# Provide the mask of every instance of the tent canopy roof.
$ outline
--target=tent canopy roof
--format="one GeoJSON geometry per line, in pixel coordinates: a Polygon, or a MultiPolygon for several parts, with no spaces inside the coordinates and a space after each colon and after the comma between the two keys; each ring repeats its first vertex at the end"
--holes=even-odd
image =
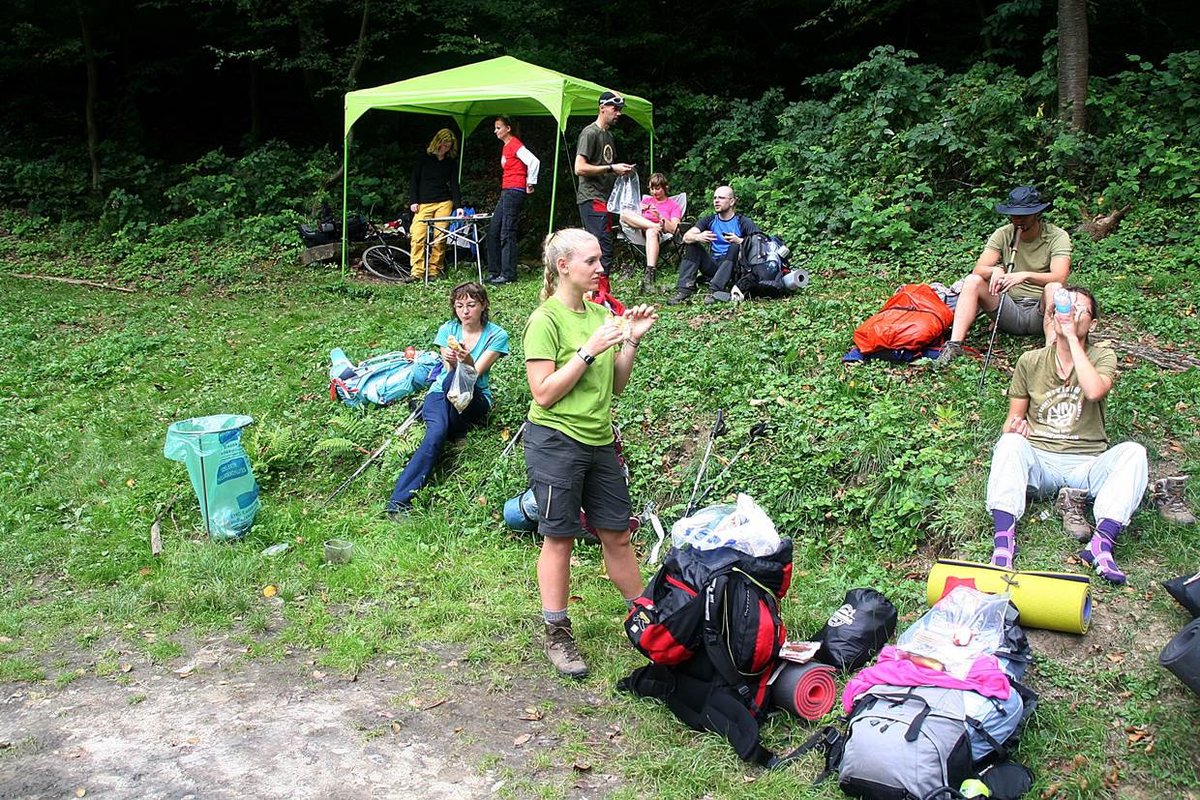
{"type": "MultiPolygon", "coordinates": [[[[574,114],[596,114],[599,95],[607,88],[595,83],[575,78],[507,56],[488,60],[381,86],[350,92],[345,95],[344,134],[348,134],[356,120],[370,109],[377,109],[452,116],[465,137],[480,123],[500,114],[515,116],[553,116],[561,132],[565,131],[568,117],[574,114]]],[[[648,100],[624,94],[626,102],[624,113],[644,128],[653,130],[652,105],[648,100]]]]}

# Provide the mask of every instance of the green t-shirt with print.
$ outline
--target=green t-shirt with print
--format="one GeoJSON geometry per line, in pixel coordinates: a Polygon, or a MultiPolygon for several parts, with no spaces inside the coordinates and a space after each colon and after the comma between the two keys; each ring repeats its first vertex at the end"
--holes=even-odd
{"type": "MultiPolygon", "coordinates": [[[[1028,398],[1029,402],[1026,419],[1031,429],[1029,440],[1034,447],[1051,452],[1089,455],[1103,453],[1109,446],[1105,428],[1106,400],[1090,401],[1082,394],[1074,368],[1065,381],[1058,377],[1054,345],[1024,353],[1018,361],[1008,393],[1010,398],[1028,398]]],[[[1089,360],[1100,375],[1115,379],[1117,362],[1115,352],[1107,346],[1089,344],[1086,351],[1089,360]]]]}
{"type": "MultiPolygon", "coordinates": [[[[578,139],[577,154],[583,156],[589,165],[598,166],[611,165],[615,160],[614,139],[611,132],[603,129],[594,121],[582,130],[578,139]]],[[[577,204],[597,200],[608,201],[613,189],[616,177],[614,173],[607,172],[596,176],[580,176],[577,185],[577,204]]]]}
{"type": "MultiPolygon", "coordinates": [[[[1031,242],[1021,241],[1018,246],[1013,272],[1049,273],[1052,258],[1071,255],[1072,249],[1070,237],[1066,231],[1052,224],[1042,222],[1040,235],[1031,242]]],[[[1010,255],[1014,229],[1012,223],[1000,227],[990,237],[985,248],[1000,253],[1000,266],[1006,265],[1010,255]]],[[[1022,283],[1009,290],[1009,295],[1015,298],[1041,298],[1043,287],[1029,283],[1022,283]]]]}
{"type": "MultiPolygon", "coordinates": [[[[543,408],[532,400],[528,417],[531,422],[558,430],[582,443],[595,446],[606,445],[614,441],[610,409],[613,392],[614,360],[618,348],[612,347],[599,354],[568,393],[548,408],[543,408]]],[[[572,311],[556,298],[551,297],[534,310],[526,324],[523,339],[525,360],[553,360],[556,370],[577,357],[576,353],[610,316],[608,310],[596,303],[585,302],[583,311],[572,311]]]]}

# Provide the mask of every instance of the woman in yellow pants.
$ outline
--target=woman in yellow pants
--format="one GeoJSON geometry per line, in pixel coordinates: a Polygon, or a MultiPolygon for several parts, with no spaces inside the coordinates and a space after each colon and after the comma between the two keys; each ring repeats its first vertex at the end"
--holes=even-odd
{"type": "Polygon", "coordinates": [[[414,215],[411,231],[411,276],[415,279],[423,279],[427,272],[431,279],[440,276],[444,254],[444,242],[436,242],[431,249],[429,263],[425,264],[425,244],[429,229],[427,220],[434,217],[448,217],[461,203],[457,166],[458,145],[454,134],[448,129],[441,129],[436,133],[425,151],[419,158],[412,172],[409,195],[410,209],[414,215]]]}

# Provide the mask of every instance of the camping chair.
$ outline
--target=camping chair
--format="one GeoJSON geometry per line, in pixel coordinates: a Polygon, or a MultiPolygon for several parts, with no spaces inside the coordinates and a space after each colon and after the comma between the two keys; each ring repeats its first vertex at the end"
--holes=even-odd
{"type": "MultiPolygon", "coordinates": [[[[663,233],[659,242],[664,246],[660,250],[660,263],[669,250],[673,256],[681,256],[682,251],[681,238],[684,229],[684,221],[687,211],[687,193],[681,193],[670,197],[681,209],[681,217],[677,231],[678,235],[663,233]]],[[[646,249],[646,231],[628,225],[622,220],[619,225],[619,232],[618,239],[622,239],[638,259],[640,264],[644,264],[647,258],[646,249]]],[[[650,283],[654,276],[647,275],[642,284],[650,283]]]]}

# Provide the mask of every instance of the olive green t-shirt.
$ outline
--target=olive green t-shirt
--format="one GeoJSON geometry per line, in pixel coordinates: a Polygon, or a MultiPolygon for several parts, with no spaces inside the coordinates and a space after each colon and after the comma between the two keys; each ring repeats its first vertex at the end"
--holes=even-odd
{"type": "MultiPolygon", "coordinates": [[[[614,140],[611,132],[602,129],[594,121],[581,131],[578,142],[577,155],[583,156],[588,163],[594,166],[611,165],[615,160],[614,140]]],[[[595,200],[607,201],[612,192],[616,177],[614,173],[608,172],[595,176],[579,176],[577,188],[577,205],[595,200]]]]}
{"type": "MultiPolygon", "coordinates": [[[[596,446],[606,445],[614,441],[610,410],[613,391],[614,361],[618,348],[612,347],[599,354],[568,393],[547,409],[531,401],[528,418],[531,422],[558,430],[584,444],[596,446]]],[[[584,311],[574,312],[553,296],[533,311],[525,327],[523,345],[526,360],[553,360],[556,370],[569,362],[592,335],[610,316],[608,310],[596,303],[584,302],[584,311]]]]}
{"type": "MultiPolygon", "coordinates": [[[[1080,388],[1076,371],[1072,370],[1066,382],[1058,377],[1054,345],[1025,353],[1018,360],[1008,394],[1010,398],[1029,398],[1026,419],[1031,428],[1030,443],[1039,449],[1055,453],[1096,454],[1104,452],[1109,445],[1105,428],[1106,398],[1094,403],[1084,397],[1080,388]]],[[[1086,351],[1089,360],[1100,375],[1115,379],[1117,360],[1114,351],[1106,346],[1089,344],[1086,351]]]]}
{"type": "MultiPolygon", "coordinates": [[[[1071,255],[1072,247],[1069,234],[1061,228],[1043,221],[1040,234],[1036,239],[1030,242],[1021,241],[1018,246],[1013,272],[1049,273],[1052,258],[1071,255]]],[[[1000,227],[990,236],[985,249],[1000,253],[1000,266],[1006,265],[1011,251],[1014,227],[1011,223],[1000,227]]],[[[1041,298],[1043,287],[1028,283],[1022,283],[1009,290],[1009,295],[1015,298],[1041,298]]]]}

